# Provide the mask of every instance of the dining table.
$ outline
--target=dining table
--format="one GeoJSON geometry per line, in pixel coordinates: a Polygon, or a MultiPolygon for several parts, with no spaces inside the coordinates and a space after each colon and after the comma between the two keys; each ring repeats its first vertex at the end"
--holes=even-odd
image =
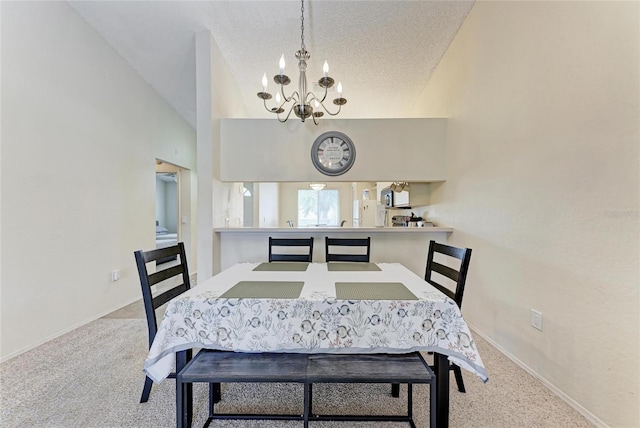
{"type": "Polygon", "coordinates": [[[343,354],[432,352],[436,379],[437,427],[448,427],[449,411],[449,361],[473,373],[486,383],[488,376],[470,330],[455,302],[400,263],[365,263],[335,262],[323,263],[273,262],[269,263],[238,263],[191,288],[169,302],[142,370],[155,382],[162,382],[175,367],[177,373],[186,363],[186,351],[195,348],[242,352],[296,353],[336,353],[343,354]]]}

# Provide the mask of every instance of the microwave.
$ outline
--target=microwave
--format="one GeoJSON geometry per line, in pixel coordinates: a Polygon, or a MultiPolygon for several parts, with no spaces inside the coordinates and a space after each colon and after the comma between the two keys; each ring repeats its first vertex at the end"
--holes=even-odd
{"type": "Polygon", "coordinates": [[[381,190],[381,204],[386,208],[392,208],[394,205],[394,192],[390,188],[386,188],[381,190]]]}

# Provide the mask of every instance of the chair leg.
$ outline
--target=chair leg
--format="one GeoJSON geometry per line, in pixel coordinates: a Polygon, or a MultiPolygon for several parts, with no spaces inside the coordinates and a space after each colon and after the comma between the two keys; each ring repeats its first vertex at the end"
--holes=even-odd
{"type": "Polygon", "coordinates": [[[144,403],[148,401],[148,400],[153,382],[149,377],[146,377],[140,401],[140,403],[144,403]]]}
{"type": "Polygon", "coordinates": [[[463,393],[467,393],[466,392],[460,367],[456,365],[452,365],[452,369],[454,373],[457,385],[459,392],[463,393]]]}

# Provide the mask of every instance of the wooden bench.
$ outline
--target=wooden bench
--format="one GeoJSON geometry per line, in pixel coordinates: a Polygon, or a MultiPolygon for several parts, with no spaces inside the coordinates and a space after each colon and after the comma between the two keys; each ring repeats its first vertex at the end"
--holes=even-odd
{"type": "Polygon", "coordinates": [[[198,382],[213,384],[223,382],[228,383],[235,382],[252,383],[265,382],[302,383],[304,386],[303,411],[294,415],[277,414],[229,413],[215,413],[212,393],[210,385],[209,416],[204,426],[208,427],[213,419],[246,419],[301,420],[307,428],[309,421],[379,421],[408,422],[412,428],[416,427],[413,418],[413,384],[430,384],[430,427],[435,428],[436,405],[435,378],[434,374],[419,352],[404,354],[305,354],[283,353],[242,353],[202,350],[176,375],[176,407],[178,428],[187,427],[189,423],[186,410],[185,395],[187,385],[198,382]],[[312,413],[312,385],[318,383],[379,383],[408,384],[407,415],[321,415],[312,413]]]}

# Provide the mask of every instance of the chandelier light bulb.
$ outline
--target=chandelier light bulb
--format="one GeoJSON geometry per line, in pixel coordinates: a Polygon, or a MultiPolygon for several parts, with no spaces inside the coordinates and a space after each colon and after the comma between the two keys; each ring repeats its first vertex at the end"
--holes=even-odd
{"type": "Polygon", "coordinates": [[[263,92],[266,92],[267,88],[267,82],[266,71],[263,75],[261,82],[263,87],[263,92]]]}
{"type": "Polygon", "coordinates": [[[275,99],[277,104],[280,104],[281,100],[280,93],[278,92],[277,91],[275,99]]]}
{"type": "Polygon", "coordinates": [[[323,67],[323,75],[325,78],[328,77],[329,67],[327,61],[325,60],[323,67]]]}
{"type": "Polygon", "coordinates": [[[337,90],[339,97],[342,97],[343,88],[342,87],[341,82],[339,82],[337,86],[337,90]]]}
{"type": "Polygon", "coordinates": [[[283,53],[279,61],[279,67],[280,75],[282,75],[284,74],[285,64],[284,54],[283,53]]]}

